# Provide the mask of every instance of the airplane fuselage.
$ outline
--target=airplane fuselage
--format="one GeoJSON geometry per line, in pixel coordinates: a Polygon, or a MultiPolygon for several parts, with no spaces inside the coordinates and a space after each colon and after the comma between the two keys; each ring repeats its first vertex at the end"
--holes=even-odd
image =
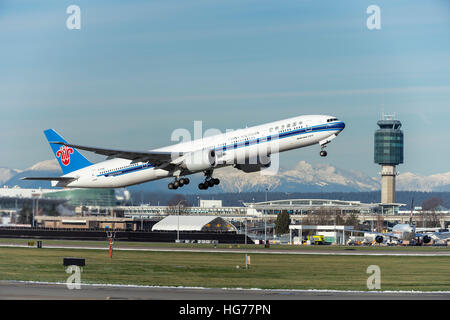
{"type": "Polygon", "coordinates": [[[409,224],[398,224],[393,227],[392,232],[393,236],[398,239],[401,240],[405,240],[409,241],[417,238],[414,226],[409,224]]]}
{"type": "MultiPolygon", "coordinates": [[[[344,129],[345,124],[332,116],[322,115],[300,116],[224,133],[195,140],[182,142],[166,147],[153,150],[158,151],[178,153],[188,153],[200,150],[213,150],[217,156],[217,163],[215,168],[242,163],[262,155],[272,155],[276,153],[318,144],[325,145],[337,136],[344,129]]],[[[164,167],[160,167],[144,162],[137,162],[120,158],[109,159],[75,171],[67,175],[77,179],[70,182],[56,182],[54,186],[77,188],[119,188],[173,176],[177,177],[197,173],[205,170],[182,170],[164,167]]]]}

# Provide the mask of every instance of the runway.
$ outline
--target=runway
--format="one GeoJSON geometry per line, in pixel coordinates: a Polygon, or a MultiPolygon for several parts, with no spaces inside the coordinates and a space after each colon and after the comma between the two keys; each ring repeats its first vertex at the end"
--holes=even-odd
{"type": "Polygon", "coordinates": [[[278,290],[244,289],[196,288],[165,287],[105,285],[91,285],[81,284],[81,289],[69,289],[65,283],[47,283],[12,281],[0,281],[0,300],[7,300],[122,300],[234,300],[238,301],[259,300],[387,300],[450,300],[450,292],[386,292],[346,291],[320,290],[278,290]]]}

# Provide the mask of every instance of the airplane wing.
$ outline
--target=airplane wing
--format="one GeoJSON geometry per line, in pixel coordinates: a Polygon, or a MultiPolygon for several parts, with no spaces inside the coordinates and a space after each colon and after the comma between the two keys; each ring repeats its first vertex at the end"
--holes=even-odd
{"type": "Polygon", "coordinates": [[[391,237],[397,238],[397,236],[390,232],[383,233],[379,232],[371,231],[355,230],[350,230],[353,232],[367,233],[377,235],[391,237]]]}
{"type": "Polygon", "coordinates": [[[450,232],[435,232],[434,235],[435,236],[439,238],[441,240],[449,239],[450,237],[450,232]]]}
{"type": "Polygon", "coordinates": [[[24,177],[20,179],[23,180],[45,180],[52,181],[69,182],[77,179],[73,177],[24,177]]]}
{"type": "Polygon", "coordinates": [[[450,239],[450,232],[431,232],[433,233],[423,234],[416,233],[417,236],[421,237],[426,236],[436,238],[440,240],[450,239]]]}
{"type": "Polygon", "coordinates": [[[415,233],[415,234],[417,237],[430,236],[431,234],[435,234],[436,233],[425,234],[419,233],[415,233]]]}
{"type": "Polygon", "coordinates": [[[93,147],[80,145],[70,144],[62,142],[50,142],[56,144],[63,145],[74,148],[96,153],[97,154],[104,155],[108,157],[108,159],[115,158],[120,158],[132,160],[134,162],[148,162],[154,165],[158,165],[171,162],[172,160],[173,153],[171,152],[147,151],[149,152],[141,151],[136,151],[122,150],[93,147]]]}

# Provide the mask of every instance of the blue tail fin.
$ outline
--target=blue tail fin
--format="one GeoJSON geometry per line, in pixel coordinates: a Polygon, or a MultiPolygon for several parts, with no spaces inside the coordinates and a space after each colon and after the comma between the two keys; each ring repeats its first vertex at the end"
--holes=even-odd
{"type": "Polygon", "coordinates": [[[61,142],[66,143],[68,142],[52,129],[44,130],[44,133],[55,155],[64,174],[68,174],[68,173],[84,168],[93,164],[88,160],[80,153],[76,149],[62,145],[51,143],[52,142],[61,142]]]}

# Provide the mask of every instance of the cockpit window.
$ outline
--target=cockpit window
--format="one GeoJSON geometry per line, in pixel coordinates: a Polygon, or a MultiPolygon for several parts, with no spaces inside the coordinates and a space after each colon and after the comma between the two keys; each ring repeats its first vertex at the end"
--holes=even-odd
{"type": "Polygon", "coordinates": [[[329,118],[331,119],[327,119],[327,122],[337,121],[339,119],[335,118],[329,118]]]}

